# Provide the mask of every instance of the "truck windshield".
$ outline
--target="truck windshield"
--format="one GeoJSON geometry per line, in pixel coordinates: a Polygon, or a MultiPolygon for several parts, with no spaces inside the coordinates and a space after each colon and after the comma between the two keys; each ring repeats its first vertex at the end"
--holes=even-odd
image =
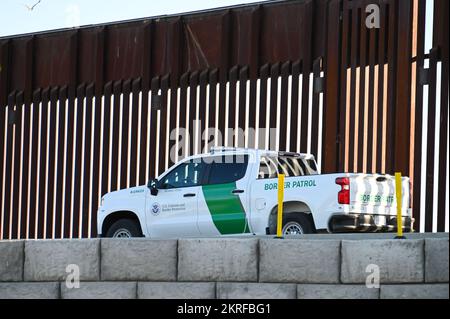
{"type": "Polygon", "coordinates": [[[306,160],[303,158],[298,157],[280,156],[262,156],[260,160],[260,165],[259,169],[258,178],[261,179],[276,178],[280,174],[285,174],[286,177],[299,176],[310,175],[317,174],[316,166],[313,160],[306,160]]]}

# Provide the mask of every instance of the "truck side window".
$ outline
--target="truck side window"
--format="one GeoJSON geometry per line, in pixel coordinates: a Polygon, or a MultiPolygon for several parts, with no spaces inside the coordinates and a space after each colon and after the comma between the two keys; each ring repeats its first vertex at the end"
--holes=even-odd
{"type": "Polygon", "coordinates": [[[299,176],[309,175],[313,174],[317,174],[317,169],[313,160],[306,160],[302,158],[294,157],[270,156],[262,156],[260,160],[260,165],[258,175],[258,179],[277,178],[278,173],[285,174],[286,177],[299,176]]]}
{"type": "Polygon", "coordinates": [[[201,184],[205,171],[206,164],[202,162],[193,162],[192,160],[181,164],[170,172],[164,177],[160,181],[158,187],[162,189],[167,189],[176,188],[197,186],[201,185],[201,184]]]}
{"type": "Polygon", "coordinates": [[[308,159],[310,160],[306,160],[307,167],[309,168],[310,172],[310,174],[318,174],[318,170],[316,164],[314,160],[308,159]]]}
{"type": "Polygon", "coordinates": [[[277,162],[276,164],[275,158],[269,158],[271,157],[262,156],[260,162],[260,166],[258,176],[259,179],[276,178],[278,173],[277,166],[277,162]]]}
{"type": "Polygon", "coordinates": [[[244,177],[247,169],[248,155],[243,156],[218,156],[210,159],[210,170],[209,175],[208,184],[222,184],[234,182],[244,177]]]}

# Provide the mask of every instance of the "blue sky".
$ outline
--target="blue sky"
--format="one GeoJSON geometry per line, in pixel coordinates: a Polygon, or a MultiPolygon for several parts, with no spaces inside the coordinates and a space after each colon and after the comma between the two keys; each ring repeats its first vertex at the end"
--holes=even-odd
{"type": "Polygon", "coordinates": [[[38,0],[0,0],[0,36],[4,36],[85,25],[153,16],[186,12],[245,3],[258,2],[259,0],[145,0],[43,0],[31,10],[27,8],[38,2],[38,0]]]}

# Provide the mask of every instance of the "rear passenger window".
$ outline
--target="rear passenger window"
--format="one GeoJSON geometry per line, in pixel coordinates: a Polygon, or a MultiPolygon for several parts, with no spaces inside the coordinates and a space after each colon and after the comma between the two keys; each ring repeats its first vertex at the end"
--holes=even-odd
{"type": "Polygon", "coordinates": [[[245,175],[247,169],[248,159],[248,155],[242,156],[233,156],[217,156],[209,160],[210,170],[209,175],[208,184],[222,184],[234,182],[243,178],[245,175]]]}
{"type": "Polygon", "coordinates": [[[298,157],[278,156],[262,156],[260,160],[260,165],[259,169],[258,178],[261,179],[276,178],[279,174],[283,174],[287,177],[298,176],[310,175],[317,174],[317,171],[314,160],[306,160],[303,158],[298,157]]]}

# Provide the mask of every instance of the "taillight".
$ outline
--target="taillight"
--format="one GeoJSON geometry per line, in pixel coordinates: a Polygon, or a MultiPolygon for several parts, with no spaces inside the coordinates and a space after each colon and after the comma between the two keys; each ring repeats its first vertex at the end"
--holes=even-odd
{"type": "Polygon", "coordinates": [[[338,177],[340,178],[336,178],[335,183],[341,186],[341,190],[338,193],[338,203],[341,204],[350,204],[350,181],[348,177],[338,177]]]}

